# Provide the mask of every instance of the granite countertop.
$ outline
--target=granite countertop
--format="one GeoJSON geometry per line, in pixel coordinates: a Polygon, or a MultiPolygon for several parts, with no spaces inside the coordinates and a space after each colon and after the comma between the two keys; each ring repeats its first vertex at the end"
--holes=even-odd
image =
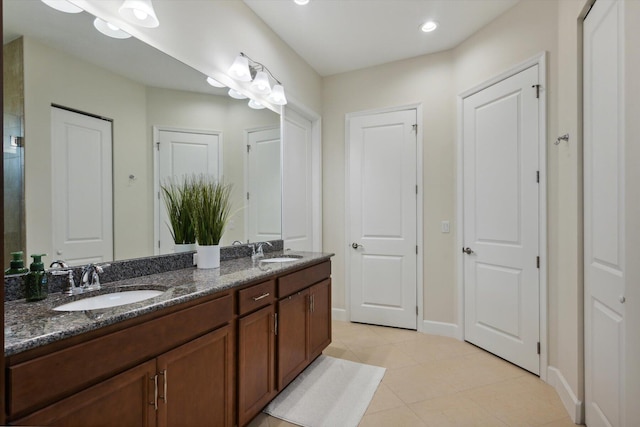
{"type": "Polygon", "coordinates": [[[220,268],[208,270],[189,268],[127,279],[103,284],[101,290],[75,296],[67,296],[61,293],[50,294],[44,301],[26,303],[24,299],[5,302],[5,356],[9,356],[54,342],[149,313],[271,276],[329,259],[332,253],[289,252],[270,252],[265,259],[284,256],[301,257],[295,261],[282,263],[263,263],[259,261],[254,262],[248,257],[222,261],[220,268]],[[55,312],[53,308],[65,303],[106,293],[138,289],[149,289],[165,291],[160,295],[144,301],[106,309],[71,312],[55,312]]]}

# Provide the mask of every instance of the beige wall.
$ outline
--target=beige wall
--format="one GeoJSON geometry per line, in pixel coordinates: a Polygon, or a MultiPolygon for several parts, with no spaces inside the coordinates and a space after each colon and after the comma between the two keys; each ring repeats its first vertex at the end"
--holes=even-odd
{"type": "Polygon", "coordinates": [[[144,178],[150,168],[146,130],[146,98],[144,86],[92,65],[26,37],[24,41],[25,101],[25,178],[27,238],[27,253],[48,253],[51,261],[56,256],[52,244],[51,219],[51,178],[52,169],[50,144],[52,103],[113,119],[114,197],[114,252],[117,259],[137,257],[147,255],[152,247],[152,224],[148,220],[152,214],[152,188],[145,179],[129,182],[129,173],[144,178]]]}
{"type": "Polygon", "coordinates": [[[457,323],[456,260],[458,252],[454,234],[440,233],[440,220],[450,220],[455,231],[456,207],[456,95],[477,85],[542,52],[547,51],[547,95],[548,265],[548,363],[557,369],[579,400],[583,399],[581,236],[581,150],[578,135],[578,17],[585,0],[538,1],[524,0],[451,51],[411,59],[324,78],[323,118],[324,206],[324,250],[337,253],[334,259],[334,308],[345,308],[344,259],[347,248],[344,235],[345,223],[344,189],[345,171],[345,113],[398,106],[419,102],[424,106],[424,237],[424,320],[457,323]],[[572,135],[571,143],[554,146],[555,137],[568,132],[572,135]]]}

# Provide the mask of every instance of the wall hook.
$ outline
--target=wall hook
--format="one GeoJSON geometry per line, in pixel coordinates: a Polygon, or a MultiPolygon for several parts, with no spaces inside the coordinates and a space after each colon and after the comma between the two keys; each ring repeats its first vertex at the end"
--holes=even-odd
{"type": "Polygon", "coordinates": [[[557,145],[559,145],[561,141],[565,141],[568,142],[569,140],[569,135],[568,133],[563,135],[559,137],[558,137],[554,144],[557,145]]]}

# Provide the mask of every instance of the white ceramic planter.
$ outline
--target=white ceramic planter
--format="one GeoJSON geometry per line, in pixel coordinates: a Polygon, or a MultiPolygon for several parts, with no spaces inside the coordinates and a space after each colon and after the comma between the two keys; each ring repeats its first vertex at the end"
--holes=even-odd
{"type": "Polygon", "coordinates": [[[197,245],[197,269],[214,269],[220,267],[220,245],[203,246],[197,245]]]}
{"type": "Polygon", "coordinates": [[[190,244],[175,244],[174,247],[174,253],[180,253],[194,251],[196,250],[196,246],[195,242],[190,244]]]}

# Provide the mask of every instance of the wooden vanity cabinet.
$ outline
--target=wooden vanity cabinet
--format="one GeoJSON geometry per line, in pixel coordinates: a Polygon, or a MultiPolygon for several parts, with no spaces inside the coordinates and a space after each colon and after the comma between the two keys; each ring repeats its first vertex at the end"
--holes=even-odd
{"type": "Polygon", "coordinates": [[[331,343],[331,283],[330,279],[331,263],[327,261],[282,277],[278,279],[278,290],[279,294],[278,309],[278,331],[277,338],[278,370],[278,389],[282,390],[316,358],[331,343]]]}
{"type": "Polygon", "coordinates": [[[275,336],[276,314],[274,302],[275,298],[275,281],[271,280],[242,290],[238,292],[239,314],[237,333],[238,339],[238,425],[243,426],[253,419],[277,393],[276,382],[276,367],[275,336]]]}

